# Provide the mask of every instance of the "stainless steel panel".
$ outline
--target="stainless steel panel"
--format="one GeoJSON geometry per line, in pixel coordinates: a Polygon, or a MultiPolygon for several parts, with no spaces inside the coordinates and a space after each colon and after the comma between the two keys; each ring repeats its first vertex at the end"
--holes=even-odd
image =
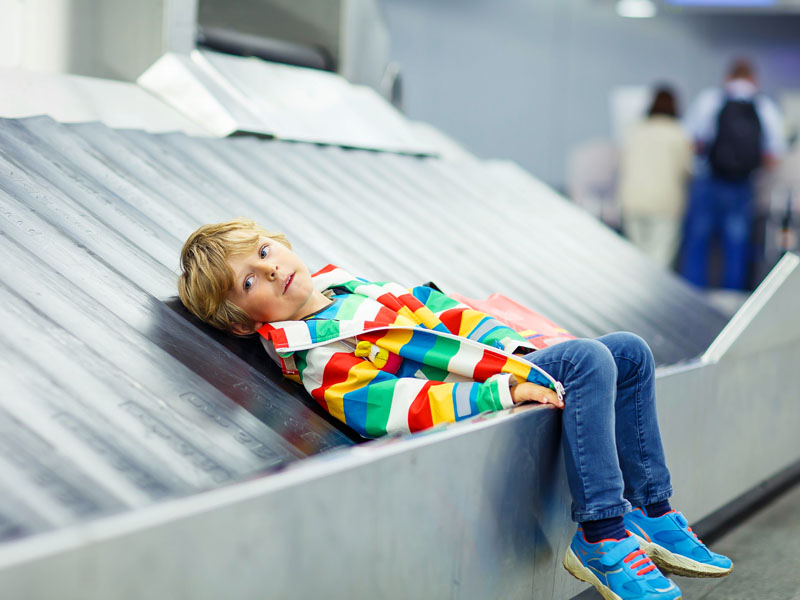
{"type": "Polygon", "coordinates": [[[579,589],[557,566],[569,532],[568,499],[558,448],[558,414],[545,408],[492,417],[430,433],[351,448],[353,440],[318,413],[300,389],[281,380],[259,349],[216,337],[183,316],[174,299],[178,253],[184,237],[201,223],[247,215],[286,233],[313,269],[330,261],[365,275],[415,284],[434,279],[443,289],[480,297],[499,290],[541,311],[578,335],[597,335],[622,328],[640,333],[651,343],[658,362],[662,417],[681,507],[696,520],[800,455],[785,429],[796,423],[797,403],[782,390],[794,385],[795,334],[774,338],[797,284],[797,269],[787,261],[756,297],[727,344],[736,349],[699,361],[727,320],[679,280],[655,267],[619,238],[514,165],[469,159],[446,160],[245,138],[217,139],[113,130],[100,124],[60,125],[45,117],[0,122],[0,309],[4,393],[0,410],[0,535],[9,542],[0,546],[0,588],[19,598],[75,593],[86,597],[296,597],[299,585],[304,595],[401,597],[407,590],[420,597],[567,597],[579,589]],[[749,443],[775,433],[744,461],[746,474],[733,476],[743,427],[749,443]],[[757,394],[782,415],[778,424],[770,411],[747,412],[757,394]],[[696,452],[715,465],[710,478],[697,475],[696,452]],[[758,333],[758,359],[740,345],[758,333]],[[237,484],[278,467],[284,471],[237,484]]]}
{"type": "Polygon", "coordinates": [[[177,131],[196,136],[211,136],[211,131],[194,122],[173,108],[157,99],[136,84],[81,76],[30,71],[20,69],[0,68],[0,117],[13,118],[46,115],[65,123],[99,121],[111,127],[140,129],[154,133],[168,131],[177,131]]]}
{"type": "Polygon", "coordinates": [[[3,487],[14,499],[22,487],[32,512],[7,535],[42,530],[222,484],[284,465],[308,454],[352,442],[307,407],[308,399],[281,381],[276,368],[268,366],[257,340],[259,368],[252,368],[158,300],[175,294],[175,274],[165,263],[175,263],[178,240],[161,226],[177,226],[175,211],[162,211],[110,171],[107,164],[67,135],[38,138],[35,132],[51,120],[0,121],[0,207],[5,218],[0,224],[0,247],[5,258],[0,267],[3,300],[4,396],[0,408],[32,429],[28,439],[44,438],[50,455],[20,446],[11,457],[3,487]],[[71,500],[76,494],[63,491],[73,486],[91,497],[100,494],[109,501],[71,500]],[[58,472],[64,484],[37,486],[35,482],[53,480],[58,472]],[[127,195],[153,218],[121,199],[117,192],[127,195]],[[29,475],[35,483],[22,485],[29,475]],[[69,508],[77,501],[80,511],[69,508]]]}
{"type": "Polygon", "coordinates": [[[741,309],[712,346],[725,352],[708,352],[690,368],[663,368],[657,379],[657,391],[662,399],[659,412],[668,460],[682,476],[675,497],[692,521],[700,519],[775,474],[800,461],[800,438],[796,435],[800,424],[800,362],[800,331],[793,317],[800,287],[800,259],[797,255],[787,254],[741,309]]]}
{"type": "Polygon", "coordinates": [[[227,598],[302,598],[323,595],[327,598],[568,598],[580,589],[578,582],[551,564],[562,555],[570,528],[557,429],[557,411],[546,409],[530,409],[514,418],[486,419],[480,424],[422,436],[400,443],[390,442],[309,461],[272,477],[174,503],[166,503],[84,532],[82,541],[70,530],[20,542],[15,556],[0,550],[0,587],[19,599],[45,597],[51,589],[47,582],[37,582],[33,574],[44,570],[63,584],[63,598],[99,598],[111,594],[120,600],[146,597],[227,598]],[[44,547],[62,549],[49,559],[14,561],[14,557],[39,555],[44,547]],[[177,577],[182,564],[192,564],[192,577],[177,577]],[[127,565],[122,570],[117,563],[123,545],[127,565]]]}
{"type": "Polygon", "coordinates": [[[254,58],[246,59],[207,50],[197,50],[188,55],[166,54],[137,79],[139,84],[191,119],[221,136],[242,132],[273,136],[285,140],[302,141],[414,154],[435,154],[437,149],[416,136],[413,129],[402,115],[370,87],[352,85],[340,76],[327,72],[272,63],[254,58]]]}
{"type": "MultiPolygon", "coordinates": [[[[386,598],[569,598],[583,588],[560,567],[560,559],[573,528],[559,443],[557,411],[543,407],[527,407],[512,414],[497,414],[399,440],[388,440],[303,461],[274,476],[162,504],[97,523],[96,528],[66,529],[0,548],[0,586],[17,598],[48,598],[57,589],[61,598],[142,598],[151,596],[205,598],[377,597],[386,598]]],[[[676,491],[674,501],[693,522],[800,460],[796,431],[799,425],[800,339],[759,346],[754,353],[732,352],[715,361],[660,368],[657,374],[660,422],[676,491]]],[[[797,257],[788,257],[781,268],[781,285],[755,291],[764,335],[783,328],[780,289],[800,282],[797,257]]],[[[745,335],[734,345],[749,343],[745,335]]]]}
{"type": "Polygon", "coordinates": [[[794,274],[800,263],[800,257],[793,253],[786,253],[759,286],[759,293],[751,296],[703,355],[704,361],[715,362],[731,357],[757,354],[760,350],[786,344],[791,347],[800,337],[800,319],[793,318],[797,311],[800,298],[800,281],[794,274]],[[778,329],[771,326],[773,314],[787,315],[782,328],[778,329]],[[768,304],[770,309],[764,310],[768,304]]]}
{"type": "Polygon", "coordinates": [[[353,83],[368,85],[379,92],[390,56],[390,40],[381,5],[378,0],[237,0],[234,4],[224,0],[200,0],[197,20],[202,32],[222,27],[229,36],[237,35],[240,39],[240,45],[246,47],[251,44],[257,48],[259,38],[266,49],[265,57],[274,55],[279,62],[335,70],[353,83]],[[287,46],[286,51],[273,47],[280,42],[287,46]]]}

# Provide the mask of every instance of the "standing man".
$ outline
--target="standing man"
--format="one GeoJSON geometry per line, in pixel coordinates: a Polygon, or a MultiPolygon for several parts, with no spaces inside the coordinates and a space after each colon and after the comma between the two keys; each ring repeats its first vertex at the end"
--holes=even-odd
{"type": "Polygon", "coordinates": [[[723,88],[706,90],[695,101],[687,113],[685,126],[694,140],[700,163],[692,187],[685,228],[684,251],[681,270],[688,281],[700,287],[708,286],[709,245],[715,233],[721,233],[724,253],[723,287],[738,290],[745,289],[751,256],[750,241],[754,212],[753,173],[761,167],[774,168],[785,149],[781,116],[775,103],[759,92],[754,69],[749,60],[739,59],[732,64],[723,88]]]}

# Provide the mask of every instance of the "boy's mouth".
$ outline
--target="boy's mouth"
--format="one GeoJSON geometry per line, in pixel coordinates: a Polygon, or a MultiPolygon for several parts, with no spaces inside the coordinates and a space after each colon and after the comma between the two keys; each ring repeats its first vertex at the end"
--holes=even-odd
{"type": "Polygon", "coordinates": [[[292,282],[295,274],[291,273],[287,278],[285,282],[283,290],[284,295],[292,282]]]}

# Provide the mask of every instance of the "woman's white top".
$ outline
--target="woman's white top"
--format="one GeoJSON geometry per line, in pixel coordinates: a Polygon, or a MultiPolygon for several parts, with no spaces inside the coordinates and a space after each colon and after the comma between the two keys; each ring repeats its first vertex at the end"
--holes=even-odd
{"type": "Polygon", "coordinates": [[[624,215],[649,215],[676,218],[681,216],[685,208],[687,182],[691,167],[693,150],[691,142],[678,120],[664,115],[656,115],[634,125],[621,149],[618,191],[618,195],[624,215]]]}

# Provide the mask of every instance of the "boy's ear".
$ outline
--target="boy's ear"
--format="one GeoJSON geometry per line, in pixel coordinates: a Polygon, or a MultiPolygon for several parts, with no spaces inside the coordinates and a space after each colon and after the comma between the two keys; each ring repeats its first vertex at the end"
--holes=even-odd
{"type": "Polygon", "coordinates": [[[237,323],[233,323],[231,326],[233,333],[237,335],[249,335],[254,333],[265,324],[262,322],[256,322],[249,326],[248,326],[237,323]]]}

